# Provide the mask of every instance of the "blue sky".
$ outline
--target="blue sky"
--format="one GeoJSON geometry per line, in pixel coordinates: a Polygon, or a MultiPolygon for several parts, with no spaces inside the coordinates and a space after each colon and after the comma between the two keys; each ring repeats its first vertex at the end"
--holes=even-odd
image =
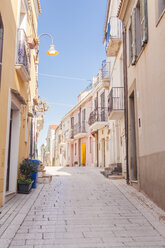
{"type": "Polygon", "coordinates": [[[105,50],[102,42],[107,0],[50,0],[49,1],[41,0],[42,13],[39,17],[38,34],[45,33],[49,33],[53,35],[54,39],[55,48],[59,51],[59,55],[55,56],[50,56],[46,55],[46,51],[49,49],[50,41],[49,37],[41,37],[40,41],[39,56],[39,73],[46,74],[85,79],[83,80],[75,80],[59,78],[44,76],[39,74],[39,93],[43,99],[47,101],[51,107],[45,116],[44,128],[40,133],[38,147],[45,142],[47,132],[49,124],[59,124],[62,117],[67,113],[69,109],[77,103],[77,96],[90,82],[86,80],[91,80],[93,76],[97,75],[98,71],[101,66],[102,60],[105,59],[105,50]]]}

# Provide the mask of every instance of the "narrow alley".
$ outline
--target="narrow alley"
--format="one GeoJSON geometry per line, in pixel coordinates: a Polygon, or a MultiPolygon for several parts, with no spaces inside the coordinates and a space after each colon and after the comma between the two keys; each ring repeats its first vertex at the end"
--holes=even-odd
{"type": "Polygon", "coordinates": [[[165,247],[165,225],[163,221],[165,217],[165,213],[141,193],[136,191],[134,188],[125,184],[125,180],[111,180],[107,179],[100,173],[100,169],[88,167],[48,167],[48,173],[53,175],[51,184],[39,184],[36,190],[27,195],[18,194],[8,202],[1,208],[0,221],[0,247],[6,248],[8,247],[19,248],[23,247],[32,248],[37,248],[41,247],[50,248],[90,248],[131,247],[148,247],[161,248],[165,247]]]}

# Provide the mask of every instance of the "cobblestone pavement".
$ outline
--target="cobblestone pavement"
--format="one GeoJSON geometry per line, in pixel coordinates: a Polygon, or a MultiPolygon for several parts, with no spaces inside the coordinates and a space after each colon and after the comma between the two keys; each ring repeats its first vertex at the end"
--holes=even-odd
{"type": "Polygon", "coordinates": [[[138,192],[132,187],[126,185],[124,180],[120,180],[112,181],[103,177],[98,169],[92,168],[77,167],[75,168],[60,168],[57,172],[57,169],[51,168],[49,170],[54,176],[51,184],[42,185],[38,185],[37,189],[33,191],[28,195],[18,195],[8,202],[5,206],[1,208],[0,221],[0,247],[5,248],[9,247],[14,248],[20,248],[24,247],[29,248],[37,248],[41,247],[50,248],[108,248],[113,247],[117,248],[128,247],[141,247],[156,248],[165,247],[165,226],[164,222],[165,216],[165,212],[160,209],[142,194],[138,192]]]}

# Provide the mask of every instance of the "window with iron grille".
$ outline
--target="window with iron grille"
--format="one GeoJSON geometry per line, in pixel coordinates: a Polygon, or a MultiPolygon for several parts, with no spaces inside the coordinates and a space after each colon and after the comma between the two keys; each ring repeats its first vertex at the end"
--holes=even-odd
{"type": "Polygon", "coordinates": [[[77,143],[75,143],[75,157],[77,154],[77,143]]]}

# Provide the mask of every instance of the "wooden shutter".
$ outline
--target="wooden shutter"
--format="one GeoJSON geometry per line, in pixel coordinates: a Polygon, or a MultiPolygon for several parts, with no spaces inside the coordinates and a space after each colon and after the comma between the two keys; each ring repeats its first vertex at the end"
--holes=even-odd
{"type": "Polygon", "coordinates": [[[85,121],[86,117],[86,109],[84,109],[83,112],[83,121],[85,121]]]}
{"type": "Polygon", "coordinates": [[[94,103],[95,101],[95,110],[99,109],[98,108],[98,97],[96,97],[94,103]]]}
{"type": "Polygon", "coordinates": [[[140,10],[141,26],[141,45],[144,46],[148,41],[148,15],[147,4],[147,0],[140,0],[140,10]]]}
{"type": "Polygon", "coordinates": [[[132,59],[132,65],[135,65],[137,56],[136,40],[136,8],[134,8],[132,14],[131,26],[132,40],[132,48],[131,46],[132,50],[132,57],[131,55],[132,59]]]}

